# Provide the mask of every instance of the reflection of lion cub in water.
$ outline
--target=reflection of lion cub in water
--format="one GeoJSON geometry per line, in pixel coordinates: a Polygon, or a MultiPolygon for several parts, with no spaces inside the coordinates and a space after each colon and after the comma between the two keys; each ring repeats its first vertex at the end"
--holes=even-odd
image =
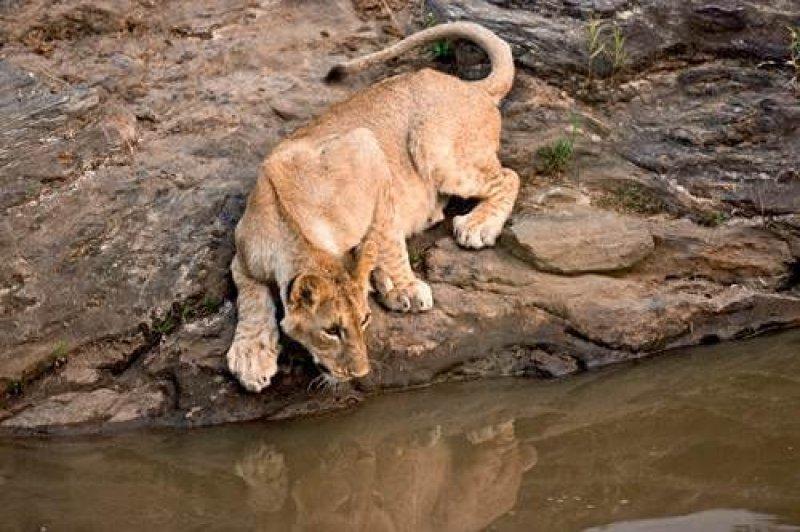
{"type": "Polygon", "coordinates": [[[267,159],[236,231],[237,252],[231,267],[238,290],[238,326],[227,356],[229,367],[248,390],[259,391],[268,385],[277,368],[278,334],[275,309],[266,283],[276,280],[286,313],[280,327],[309,350],[317,363],[339,380],[362,376],[370,371],[363,332],[370,318],[367,297],[371,270],[380,301],[391,310],[406,312],[426,311],[434,305],[430,287],[412,273],[405,244],[406,237],[442,220],[442,196],[452,195],[481,199],[474,210],[453,220],[455,238],[463,247],[478,248],[493,244],[511,211],[518,189],[518,175],[500,165],[497,155],[500,132],[499,101],[511,88],[514,70],[509,46],[485,28],[471,23],[453,23],[424,30],[387,49],[337,66],[329,76],[340,76],[389,59],[423,43],[452,37],[472,40],[487,51],[493,67],[488,78],[470,82],[427,69],[386,79],[342,102],[280,144],[267,159]],[[351,268],[349,250],[359,248],[358,258],[351,268]]]}

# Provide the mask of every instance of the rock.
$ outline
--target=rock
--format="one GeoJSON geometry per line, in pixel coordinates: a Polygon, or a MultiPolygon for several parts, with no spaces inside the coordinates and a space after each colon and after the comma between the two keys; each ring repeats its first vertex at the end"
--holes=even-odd
{"type": "Polygon", "coordinates": [[[685,219],[677,220],[660,220],[647,224],[658,242],[657,251],[635,267],[638,274],[655,276],[660,279],[671,277],[703,277],[725,285],[736,284],[745,285],[755,289],[779,290],[790,284],[795,259],[790,246],[786,241],[775,237],[774,233],[762,227],[728,224],[713,228],[699,226],[685,219]]]}
{"type": "Polygon", "coordinates": [[[42,403],[26,409],[0,424],[0,426],[16,429],[34,429],[39,427],[62,426],[93,422],[98,423],[116,423],[140,420],[157,415],[162,412],[166,398],[162,391],[147,388],[132,390],[128,392],[119,392],[106,388],[102,388],[89,392],[70,392],[51,397],[42,403]]]}
{"type": "Polygon", "coordinates": [[[749,65],[737,66],[716,62],[706,65],[688,68],[678,75],[670,74],[653,77],[654,85],[649,97],[658,102],[659,118],[654,121],[653,104],[635,97],[622,119],[618,133],[620,153],[636,165],[664,175],[694,196],[707,200],[716,212],[756,215],[794,213],[800,208],[800,179],[796,178],[800,160],[800,131],[796,128],[800,117],[800,104],[785,88],[785,79],[778,73],[763,71],[749,65]],[[677,91],[684,96],[675,97],[677,91]]]}
{"type": "Polygon", "coordinates": [[[654,248],[653,238],[645,225],[635,219],[593,209],[582,209],[567,213],[515,216],[505,234],[507,244],[514,254],[544,271],[566,274],[615,271],[629,268],[651,253],[654,248]]]}
{"type": "Polygon", "coordinates": [[[763,62],[783,63],[787,55],[786,27],[800,19],[800,7],[784,3],[779,9],[767,4],[709,3],[686,0],[671,2],[646,0],[631,11],[627,2],[611,2],[601,9],[597,2],[579,3],[579,9],[565,9],[560,4],[477,0],[428,0],[428,4],[442,19],[479,21],[513,44],[519,63],[560,86],[566,86],[587,99],[614,102],[608,113],[613,116],[615,149],[636,166],[662,175],[692,194],[724,205],[721,209],[773,215],[793,213],[800,209],[800,180],[796,169],[800,166],[800,104],[792,91],[785,88],[792,83],[788,71],[762,69],[763,62]],[[587,48],[588,20],[593,17],[602,23],[601,39],[608,51],[590,63],[587,48]],[[608,50],[613,48],[612,29],[615,25],[625,38],[625,66],[615,70],[608,50]],[[659,73],[646,73],[653,63],[666,57],[679,62],[659,73]],[[630,78],[640,73],[642,78],[614,88],[616,77],[630,78]],[[597,82],[597,77],[612,78],[610,85],[597,82]],[[731,56],[743,59],[737,62],[726,60],[731,56]],[[687,67],[686,61],[702,64],[687,67]]]}
{"type": "Polygon", "coordinates": [[[505,348],[495,353],[487,353],[473,360],[467,361],[442,374],[439,379],[456,380],[460,378],[475,378],[491,376],[514,377],[536,376],[549,378],[562,377],[579,372],[581,367],[577,359],[563,354],[552,354],[540,349],[518,346],[505,348]]]}
{"type": "MultiPolygon", "coordinates": [[[[780,64],[785,50],[784,25],[800,17],[796,5],[689,1],[668,2],[584,1],[428,0],[440,18],[475,19],[511,41],[519,66],[513,90],[504,101],[501,160],[520,174],[522,185],[512,220],[497,248],[476,251],[460,250],[449,233],[449,220],[411,241],[417,271],[433,286],[435,309],[412,316],[385,312],[374,302],[369,338],[373,370],[367,378],[328,393],[308,387],[317,372],[299,347],[285,339],[276,382],[261,394],[246,394],[227,372],[224,356],[235,328],[235,293],[229,279],[234,227],[266,153],[297,126],[364,85],[396,72],[432,65],[427,57],[375,68],[342,84],[326,85],[321,76],[335,62],[389,45],[383,2],[362,2],[360,12],[349,1],[168,3],[94,0],[65,0],[47,11],[37,3],[0,2],[0,123],[7,124],[0,137],[0,387],[0,432],[94,432],[106,424],[197,426],[251,419],[279,419],[354,406],[373,391],[448,380],[503,375],[558,377],[700,342],[733,339],[799,323],[800,206],[798,101],[789,88],[791,73],[780,64]],[[608,53],[589,66],[586,45],[587,21],[602,19],[606,39],[615,23],[626,36],[627,62],[616,70],[608,53]],[[565,138],[573,143],[572,161],[561,175],[543,175],[535,166],[537,150],[565,138]]],[[[482,52],[457,42],[454,64],[433,65],[474,79],[488,71],[482,52]]],[[[419,4],[392,0],[395,19],[418,14],[419,4]]]]}
{"type": "Polygon", "coordinates": [[[590,198],[584,194],[576,190],[560,186],[558,187],[552,187],[546,190],[536,198],[536,204],[540,206],[561,210],[565,210],[569,211],[572,207],[578,206],[580,207],[589,206],[591,202],[590,198]]]}
{"type": "Polygon", "coordinates": [[[732,2],[710,3],[688,0],[665,2],[658,0],[643,0],[632,10],[629,2],[522,2],[513,0],[427,0],[428,6],[443,20],[465,19],[478,22],[497,32],[514,46],[520,63],[532,69],[541,76],[555,79],[559,73],[564,84],[575,73],[609,77],[615,74],[612,61],[605,53],[597,57],[590,68],[587,46],[587,22],[593,18],[604,24],[602,39],[609,49],[613,47],[610,26],[615,23],[626,37],[624,47],[627,69],[644,69],[660,58],[696,54],[709,54],[725,57],[735,56],[752,58],[756,61],[781,60],[785,57],[786,36],[779,29],[796,22],[800,12],[796,5],[785,3],[778,7],[765,3],[754,2],[746,5],[732,2]]]}
{"type": "Polygon", "coordinates": [[[71,385],[77,385],[77,386],[94,384],[100,381],[101,377],[101,373],[96,369],[87,366],[82,364],[69,364],[60,375],[64,382],[71,385]]]}
{"type": "Polygon", "coordinates": [[[283,99],[276,99],[271,102],[270,105],[273,111],[281,118],[288,121],[298,119],[306,116],[306,111],[299,105],[291,100],[283,99]]]}

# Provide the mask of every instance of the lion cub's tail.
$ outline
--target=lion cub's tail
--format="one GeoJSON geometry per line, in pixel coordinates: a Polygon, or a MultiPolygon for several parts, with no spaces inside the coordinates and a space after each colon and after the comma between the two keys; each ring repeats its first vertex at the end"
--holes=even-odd
{"type": "Polygon", "coordinates": [[[418,32],[383,50],[336,65],[327,73],[326,81],[336,81],[348,75],[365,69],[375,64],[385,62],[423,44],[447,38],[462,38],[473,42],[482,48],[490,58],[492,70],[486,78],[473,82],[498,101],[508,93],[513,83],[514,65],[510,46],[491,31],[477,24],[469,22],[456,22],[435,26],[418,32]]]}

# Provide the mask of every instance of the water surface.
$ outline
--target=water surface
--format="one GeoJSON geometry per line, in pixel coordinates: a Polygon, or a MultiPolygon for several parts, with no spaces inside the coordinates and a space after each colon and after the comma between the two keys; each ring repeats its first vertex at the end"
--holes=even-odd
{"type": "Polygon", "coordinates": [[[281,423],[256,423],[190,431],[137,432],[112,437],[0,441],[0,530],[362,530],[376,531],[483,530],[741,531],[800,530],[800,331],[755,340],[709,347],[558,381],[503,380],[444,385],[423,390],[374,398],[353,412],[281,423]]]}

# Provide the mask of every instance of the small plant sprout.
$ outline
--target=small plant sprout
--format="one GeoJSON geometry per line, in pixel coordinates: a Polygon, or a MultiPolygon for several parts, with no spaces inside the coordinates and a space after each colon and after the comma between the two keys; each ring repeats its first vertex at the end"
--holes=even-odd
{"type": "Polygon", "coordinates": [[[554,175],[563,172],[569,165],[572,160],[574,153],[574,144],[572,139],[563,137],[556,140],[553,144],[539,148],[536,153],[541,163],[543,173],[550,175],[554,175]]]}
{"type": "Polygon", "coordinates": [[[573,111],[571,111],[569,116],[570,124],[571,124],[570,135],[571,140],[574,145],[577,135],[581,130],[581,120],[579,115],[573,111]]]}
{"type": "Polygon", "coordinates": [[[625,49],[625,38],[620,27],[615,24],[613,30],[612,38],[613,36],[612,59],[614,72],[616,73],[620,72],[623,68],[627,59],[627,53],[625,49]]]}
{"type": "Polygon", "coordinates": [[[162,319],[153,321],[153,329],[158,333],[162,335],[167,335],[174,331],[177,327],[178,323],[174,316],[170,312],[162,319]]]}
{"type": "Polygon", "coordinates": [[[69,345],[65,340],[61,340],[56,343],[50,354],[49,361],[53,368],[57,368],[61,366],[67,362],[69,351],[69,345]]]}
{"type": "Polygon", "coordinates": [[[23,387],[22,381],[18,380],[12,380],[8,382],[7,381],[5,393],[9,396],[17,396],[21,395],[23,387]]]}
{"type": "Polygon", "coordinates": [[[433,43],[431,48],[434,58],[441,60],[445,60],[451,58],[454,54],[453,46],[449,41],[445,40],[441,40],[433,43]]]}
{"type": "Polygon", "coordinates": [[[560,137],[551,145],[541,147],[536,152],[536,154],[542,173],[549,175],[555,175],[564,172],[572,163],[574,158],[575,146],[577,136],[581,130],[581,125],[580,116],[574,112],[570,112],[569,119],[571,125],[569,131],[568,136],[560,137]]]}
{"type": "Polygon", "coordinates": [[[435,26],[438,24],[438,20],[435,14],[435,13],[429,11],[425,14],[424,21],[424,25],[427,29],[428,28],[435,26]]]}
{"type": "Polygon", "coordinates": [[[417,270],[421,268],[424,263],[425,257],[425,250],[414,246],[409,246],[408,249],[409,261],[413,269],[417,270]]]}
{"type": "Polygon", "coordinates": [[[592,18],[587,24],[587,51],[589,55],[588,66],[589,80],[593,79],[594,73],[594,65],[596,58],[605,52],[606,44],[601,39],[603,28],[603,22],[592,18]]]}
{"type": "Polygon", "coordinates": [[[620,183],[610,189],[595,202],[600,207],[624,212],[648,215],[656,214],[669,211],[668,205],[661,199],[650,189],[640,183],[631,181],[620,183]]]}
{"type": "Polygon", "coordinates": [[[610,62],[614,75],[622,71],[628,58],[626,47],[626,38],[620,26],[615,22],[611,31],[611,36],[608,35],[607,26],[601,21],[592,18],[587,24],[586,31],[586,42],[588,57],[588,74],[589,80],[593,80],[595,73],[595,67],[598,57],[607,57],[610,62]]]}
{"type": "Polygon", "coordinates": [[[68,354],[69,348],[68,344],[65,340],[61,340],[56,344],[51,352],[51,358],[55,360],[56,359],[64,358],[68,354]]]}
{"type": "MultiPolygon", "coordinates": [[[[448,60],[454,55],[453,46],[448,40],[441,40],[433,43],[431,47],[431,51],[435,59],[440,60],[448,60]]],[[[439,24],[439,20],[434,12],[429,11],[425,13],[423,24],[426,28],[430,28],[439,24]]]]}
{"type": "Polygon", "coordinates": [[[196,311],[192,306],[188,304],[183,304],[180,309],[181,322],[184,323],[189,321],[193,319],[196,315],[196,311]]]}
{"type": "Polygon", "coordinates": [[[216,313],[222,305],[223,301],[219,298],[212,295],[205,295],[202,301],[202,306],[206,313],[211,314],[216,313]]]}
{"type": "Polygon", "coordinates": [[[729,218],[727,214],[723,211],[718,211],[714,210],[714,211],[707,212],[702,214],[700,221],[703,224],[712,227],[716,227],[721,225],[725,223],[729,218]]]}
{"type": "Polygon", "coordinates": [[[800,89],[800,26],[787,26],[790,36],[789,51],[790,63],[794,69],[794,77],[792,83],[796,89],[800,89]]]}

